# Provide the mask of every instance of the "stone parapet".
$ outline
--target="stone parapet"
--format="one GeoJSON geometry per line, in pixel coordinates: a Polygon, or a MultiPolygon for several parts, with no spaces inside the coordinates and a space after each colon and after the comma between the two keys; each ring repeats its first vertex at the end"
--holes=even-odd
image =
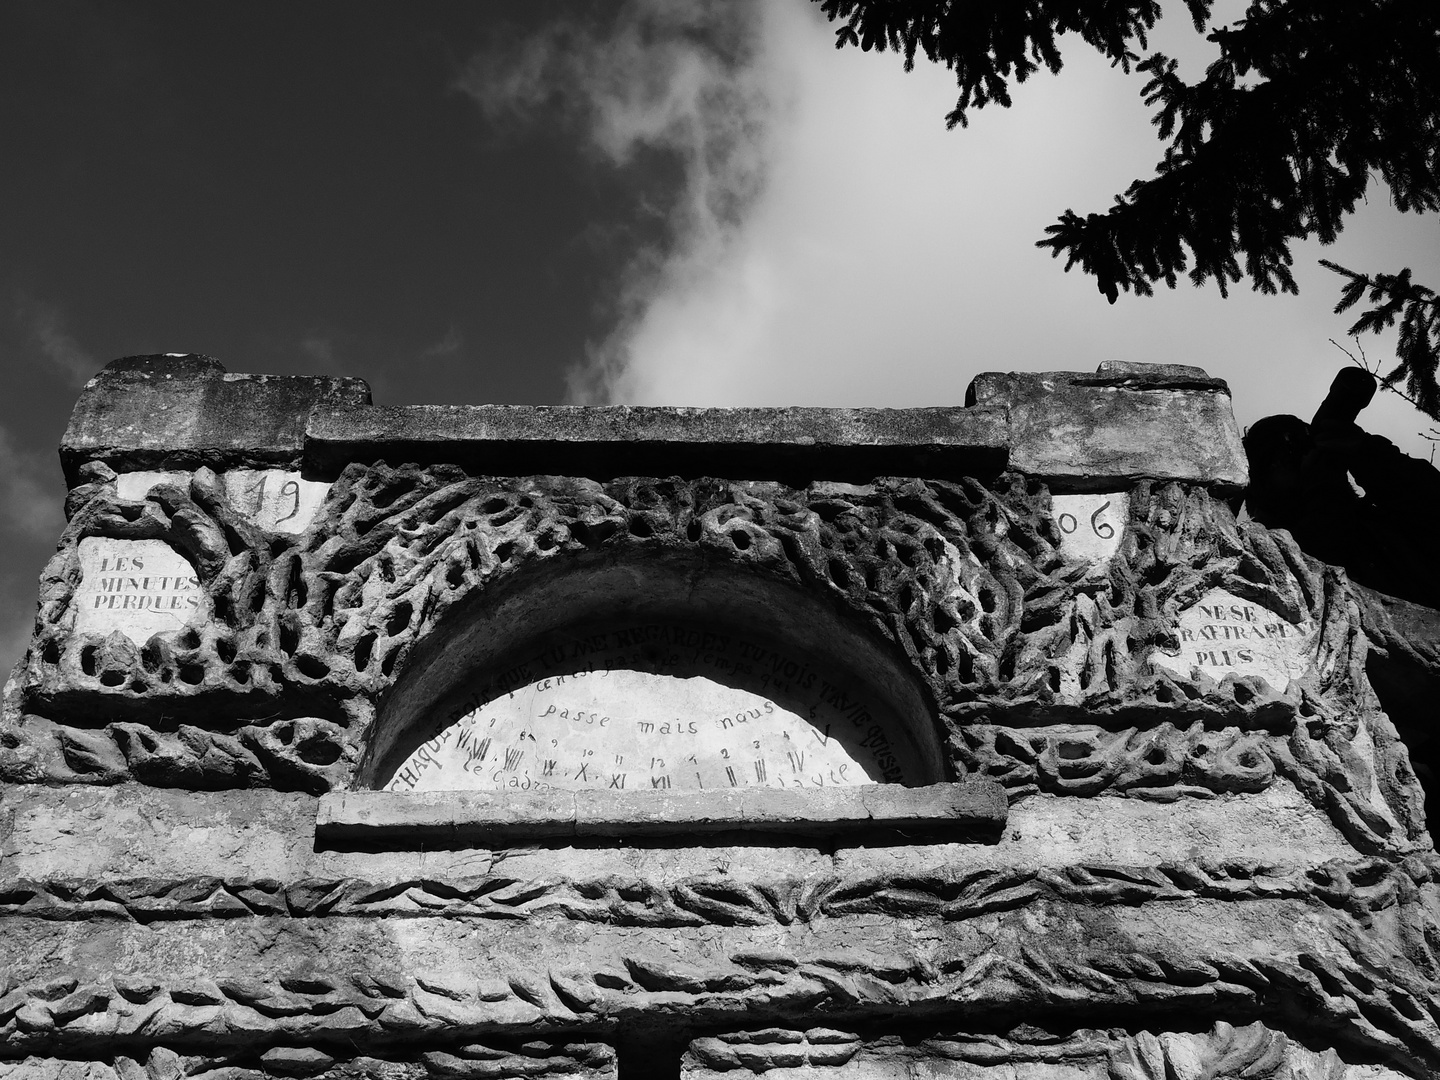
{"type": "Polygon", "coordinates": [[[1440,868],[1402,731],[1426,732],[1437,664],[1436,612],[1369,593],[1233,508],[1246,474],[1225,384],[1191,368],[1105,363],[1097,373],[981,374],[965,406],[908,410],[373,406],[359,380],[233,375],[204,356],[120,360],[86,386],[66,437],[67,523],[41,581],[36,630],[0,713],[0,1075],[7,1080],[1103,1080],[1391,1080],[1440,1074],[1440,868]]]}
{"type": "Polygon", "coordinates": [[[849,409],[798,407],[776,408],[683,408],[608,406],[415,405],[387,407],[326,407],[311,414],[306,435],[307,462],[323,473],[353,461],[451,462],[488,475],[575,474],[602,480],[627,475],[729,476],[752,479],[818,479],[867,481],[879,475],[992,476],[1004,468],[1008,435],[1004,410],[993,408],[849,409]]]}
{"type": "Polygon", "coordinates": [[[991,478],[1007,468],[1050,483],[1056,491],[1110,490],[1139,479],[1200,483],[1232,494],[1246,485],[1245,465],[1225,383],[1196,368],[1105,362],[1096,373],[979,374],[970,387],[966,405],[906,409],[838,408],[709,408],[452,405],[373,406],[364,381],[345,378],[232,374],[211,357],[166,354],[118,359],[90,381],[78,401],[60,450],[71,486],[85,461],[101,462],[117,471],[288,466],[315,478],[333,478],[349,463],[453,464],[487,476],[568,475],[604,480],[631,475],[721,476],[801,483],[816,479],[863,482],[882,476],[991,478]]]}

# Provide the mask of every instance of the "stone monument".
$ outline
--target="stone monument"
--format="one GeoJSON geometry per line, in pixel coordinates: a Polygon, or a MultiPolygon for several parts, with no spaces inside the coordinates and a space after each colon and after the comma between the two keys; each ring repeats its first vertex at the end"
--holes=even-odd
{"type": "Polygon", "coordinates": [[[1409,669],[1438,659],[1415,618],[1301,552],[1287,533],[1236,519],[1247,469],[1226,386],[1197,368],[1106,363],[1096,373],[981,374],[963,406],[907,410],[374,406],[359,380],[231,374],[208,357],[165,355],[116,360],[84,388],[62,444],[68,524],[42,577],[33,641],[4,690],[0,766],[0,1075],[38,1080],[648,1078],[818,1080],[1356,1080],[1440,1075],[1440,867],[1425,826],[1422,789],[1386,706],[1409,669]]]}

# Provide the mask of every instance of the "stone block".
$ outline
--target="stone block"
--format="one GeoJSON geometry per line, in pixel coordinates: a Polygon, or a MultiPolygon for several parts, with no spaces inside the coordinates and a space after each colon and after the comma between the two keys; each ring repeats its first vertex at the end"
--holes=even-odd
{"type": "Polygon", "coordinates": [[[459,841],[492,846],[534,838],[563,837],[706,835],[753,832],[868,840],[879,834],[904,838],[995,841],[1005,825],[1006,801],[1002,787],[989,779],[972,777],[964,781],[916,788],[883,785],[805,790],[752,788],[713,792],[587,790],[490,792],[464,791],[403,793],[384,791],[330,793],[321,797],[316,820],[316,840],[328,844],[387,843],[411,847],[459,841]]]}
{"type": "Polygon", "coordinates": [[[488,475],[559,474],[603,479],[631,475],[722,476],[753,479],[820,479],[866,481],[883,474],[943,477],[992,476],[1005,466],[1007,434],[1004,408],[939,407],[911,409],[582,407],[567,406],[439,405],[368,407],[337,405],[317,409],[308,423],[306,461],[315,470],[330,474],[348,463],[383,460],[457,464],[488,475]]]}
{"type": "Polygon", "coordinates": [[[1172,365],[1143,365],[1104,362],[1094,375],[1067,372],[979,374],[970,385],[966,403],[1006,409],[1009,421],[1010,468],[1047,481],[1054,491],[1113,491],[1143,478],[1204,484],[1221,493],[1238,495],[1248,483],[1248,470],[1226,383],[1194,368],[1172,365]]]}
{"type": "Polygon", "coordinates": [[[88,382],[75,406],[59,452],[68,482],[74,486],[80,465],[98,459],[118,471],[192,468],[205,465],[220,471],[229,466],[300,465],[305,427],[311,409],[320,403],[368,404],[369,388],[361,379],[318,376],[282,376],[228,373],[216,359],[190,354],[130,356],[114,361],[88,382]]]}

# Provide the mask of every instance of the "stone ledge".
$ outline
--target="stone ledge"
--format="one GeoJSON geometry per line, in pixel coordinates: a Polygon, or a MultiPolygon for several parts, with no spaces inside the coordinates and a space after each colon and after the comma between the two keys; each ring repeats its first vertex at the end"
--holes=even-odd
{"type": "Polygon", "coordinates": [[[1004,409],[944,407],[910,409],[770,408],[691,408],[604,406],[416,405],[378,407],[342,405],[316,408],[306,430],[306,465],[320,473],[334,473],[350,462],[452,463],[486,475],[582,475],[596,480],[632,475],[722,476],[749,479],[826,479],[862,482],[886,475],[950,478],[992,476],[1006,467],[1008,432],[1004,409]]]}
{"type": "Polygon", "coordinates": [[[68,485],[75,486],[80,465],[96,459],[118,469],[177,469],[204,466],[219,469],[248,466],[299,465],[303,451],[305,423],[313,407],[322,402],[366,405],[370,400],[369,386],[360,378],[232,374],[216,359],[195,354],[165,354],[127,357],[113,361],[87,383],[74,408],[59,450],[68,485]]]}
{"type": "Polygon", "coordinates": [[[1105,362],[1096,372],[986,373],[974,378],[965,405],[916,408],[690,408],[607,406],[411,405],[374,407],[362,379],[232,374],[212,358],[185,353],[121,358],[88,382],[74,409],[60,452],[72,487],[84,462],[98,460],[120,470],[286,466],[331,479],[350,463],[448,464],[490,476],[564,475],[606,480],[622,476],[718,476],[751,480],[868,482],[880,476],[989,480],[1007,467],[1050,483],[1054,491],[1116,490],[1138,479],[1200,483],[1227,494],[1241,491],[1249,479],[1226,384],[1195,367],[1105,362]]]}
{"type": "Polygon", "coordinates": [[[912,788],[890,785],[808,790],[761,789],[714,792],[613,792],[604,790],[527,792],[452,791],[412,793],[369,791],[332,793],[321,797],[316,820],[316,842],[329,845],[438,846],[473,844],[494,847],[498,842],[564,838],[640,838],[756,832],[808,837],[912,839],[999,842],[1007,811],[1004,789],[985,777],[962,781],[912,788]]]}

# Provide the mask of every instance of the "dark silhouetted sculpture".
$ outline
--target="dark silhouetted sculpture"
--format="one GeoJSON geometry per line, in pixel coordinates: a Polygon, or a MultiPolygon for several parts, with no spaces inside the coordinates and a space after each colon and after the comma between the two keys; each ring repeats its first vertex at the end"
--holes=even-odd
{"type": "Polygon", "coordinates": [[[1246,500],[1251,518],[1268,527],[1287,529],[1304,551],[1325,562],[1345,568],[1354,581],[1390,595],[1440,609],[1440,563],[1435,540],[1440,526],[1440,473],[1429,463],[1404,455],[1388,439],[1366,432],[1355,422],[1376,391],[1376,379],[1362,368],[1342,368],[1309,425],[1290,414],[1266,417],[1252,426],[1244,440],[1252,477],[1246,500]]]}

